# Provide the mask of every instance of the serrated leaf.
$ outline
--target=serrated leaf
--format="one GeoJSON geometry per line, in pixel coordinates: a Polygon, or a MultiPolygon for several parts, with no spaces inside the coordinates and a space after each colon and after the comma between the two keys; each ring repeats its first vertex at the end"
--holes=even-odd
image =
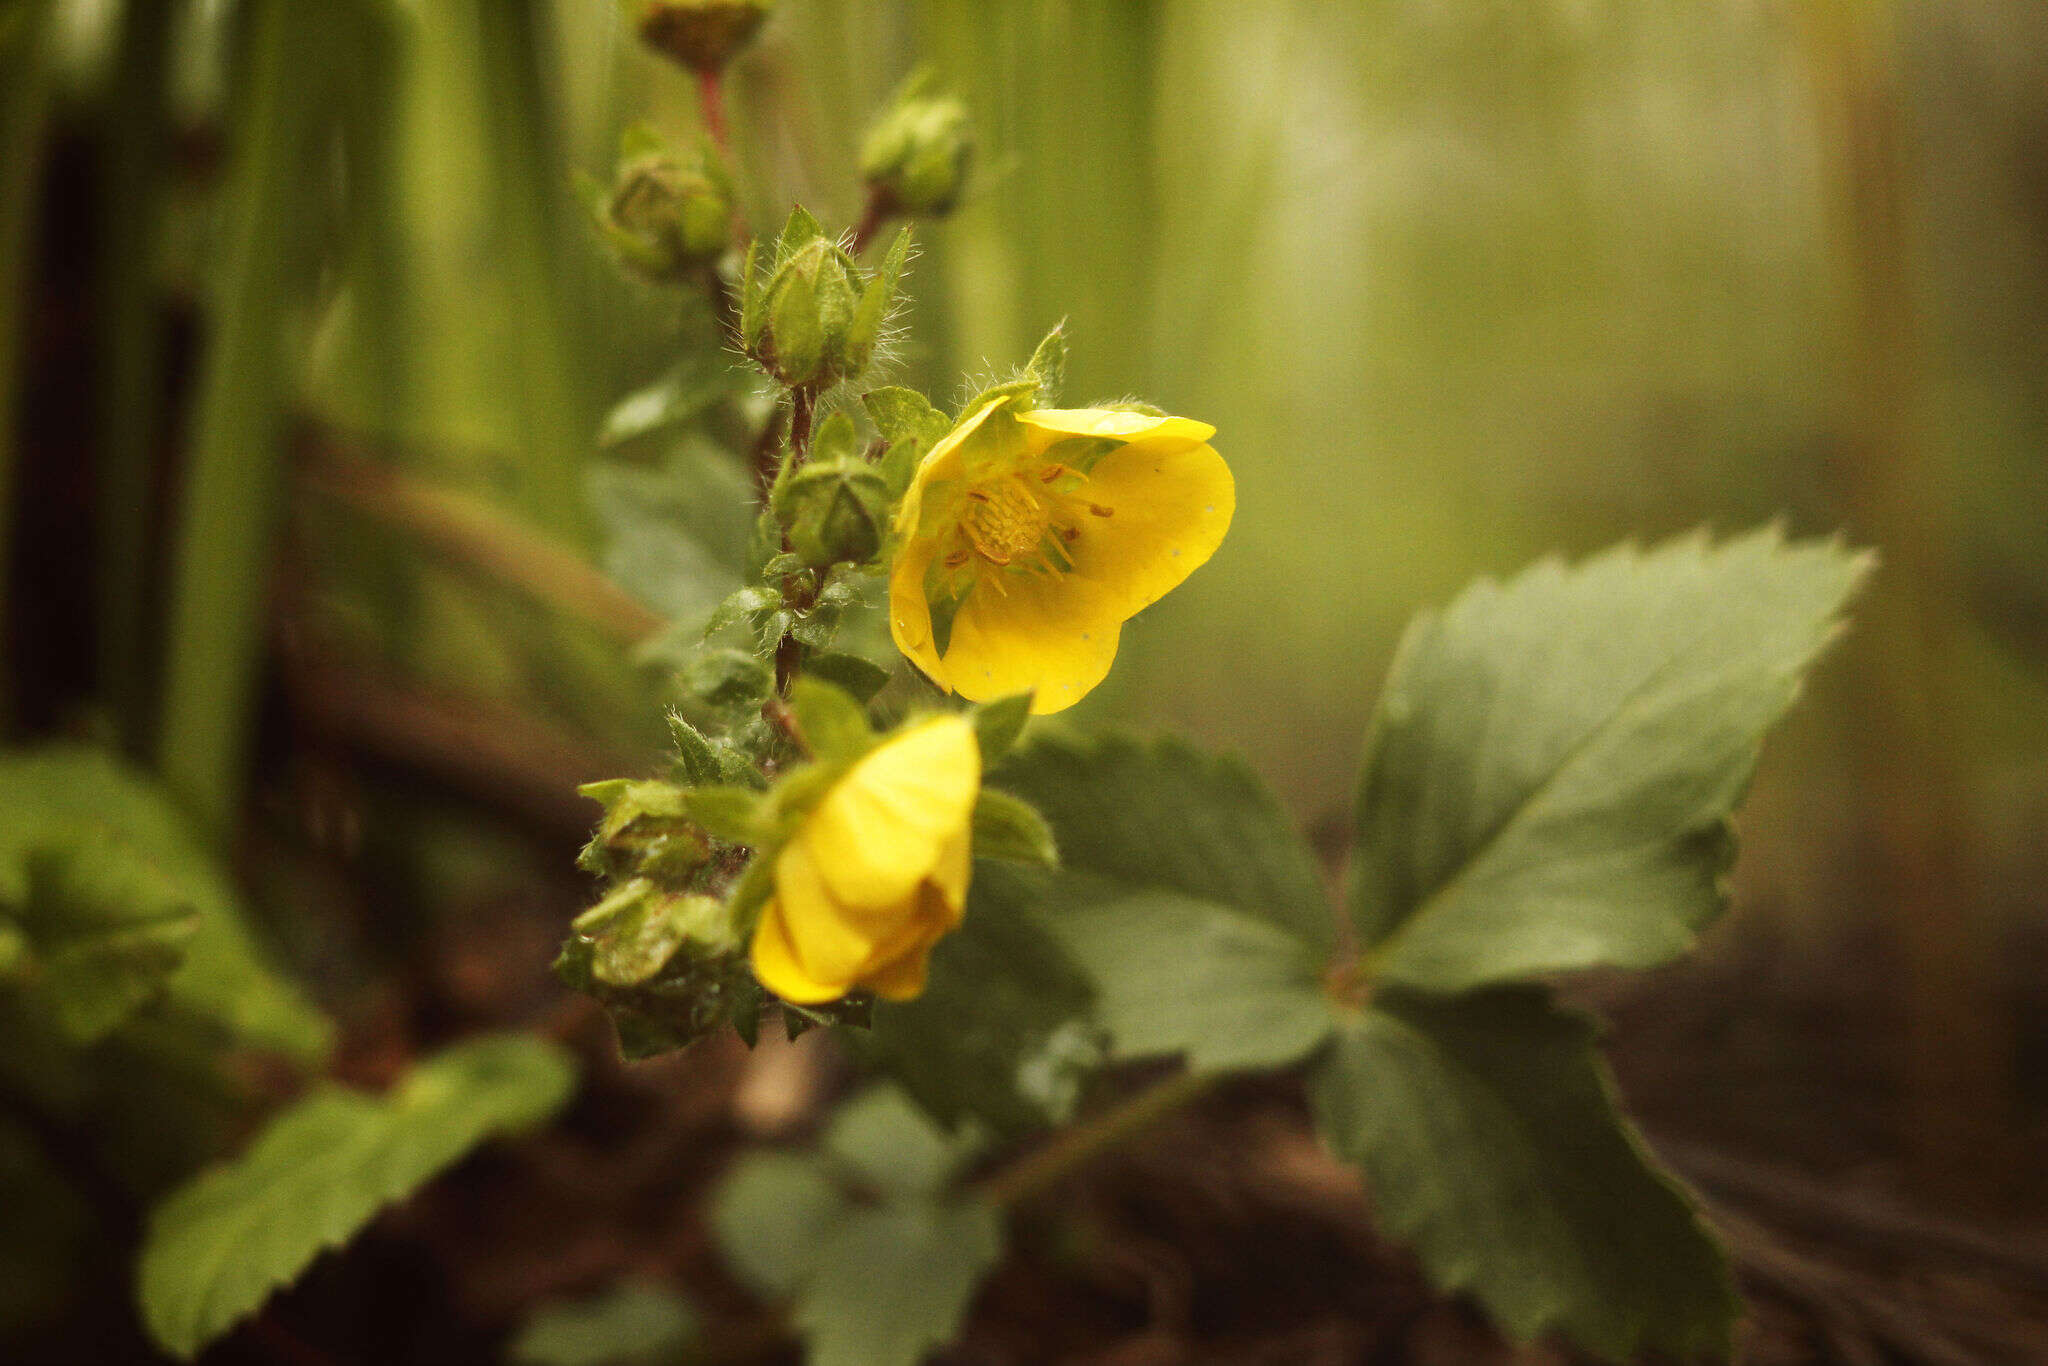
{"type": "Polygon", "coordinates": [[[628,1283],[588,1299],[547,1303],[535,1310],[507,1348],[513,1366],[661,1366],[675,1360],[697,1332],[698,1317],[687,1301],[667,1288],[628,1283]]]}
{"type": "Polygon", "coordinates": [[[1411,1243],[1440,1287],[1472,1293],[1512,1336],[1525,1341],[1554,1327],[1602,1358],[1619,1361],[1651,1349],[1685,1361],[1702,1354],[1725,1357],[1738,1309],[1725,1258],[1678,1186],[1654,1167],[1618,1113],[1590,1021],[1555,1008],[1541,989],[1511,986],[1445,1000],[1385,993],[1346,1026],[1311,1081],[1311,1098],[1325,1139],[1340,1156],[1361,1166],[1389,1231],[1411,1243]]]}
{"type": "Polygon", "coordinates": [[[1064,1122],[1074,1111],[1083,1082],[1101,1060],[1100,1039],[1090,1016],[1092,993],[1087,979],[1029,913],[1039,897],[1039,883],[1013,868],[982,862],[976,865],[963,924],[934,947],[926,991],[913,1001],[877,1001],[871,1030],[850,1040],[870,1063],[889,1075],[941,1122],[955,1126],[972,1117],[1005,1134],[1064,1122]]]}
{"type": "Polygon", "coordinates": [[[1127,890],[1163,889],[1247,912],[1325,954],[1335,928],[1313,856],[1284,813],[1249,768],[1235,758],[1206,755],[1177,740],[1141,742],[1121,737],[1085,739],[1047,729],[1003,763],[991,780],[1031,802],[1051,821],[1065,866],[1118,882],[1127,890]]]}
{"type": "Polygon", "coordinates": [[[712,1202],[711,1221],[723,1255],[742,1281],[765,1299],[779,1300],[791,1297],[817,1264],[823,1235],[851,1208],[851,1199],[836,1186],[815,1156],[763,1151],[744,1155],[723,1180],[712,1202]]]}
{"type": "Polygon", "coordinates": [[[1057,843],[1050,827],[1041,814],[1024,801],[1000,790],[984,787],[978,795],[973,815],[972,844],[975,857],[1055,867],[1058,862],[1057,843]]]}
{"type": "Polygon", "coordinates": [[[791,1319],[807,1340],[809,1366],[918,1366],[929,1351],[953,1339],[983,1277],[1002,1258],[1003,1222],[999,1210],[976,1199],[948,1204],[912,1203],[850,1210],[824,1239],[816,1268],[795,1303],[791,1319]]]}
{"type": "Polygon", "coordinates": [[[1787,543],[1774,528],[1715,545],[1696,535],[1644,552],[1623,546],[1575,567],[1545,561],[1504,585],[1481,584],[1409,628],[1382,696],[1359,795],[1351,906],[1377,978],[1444,992],[1593,965],[1648,967],[1680,955],[1725,902],[1722,879],[1734,851],[1727,821],[1747,785],[1764,732],[1796,698],[1805,669],[1838,631],[1838,614],[1871,562],[1830,542],[1787,543]]]}
{"type": "Polygon", "coordinates": [[[549,1116],[567,1099],[574,1080],[573,1063],[561,1049],[534,1037],[500,1035],[458,1044],[417,1067],[384,1098],[331,1087],[316,1092],[277,1116],[241,1158],[198,1175],[171,1193],[151,1215],[139,1266],[139,1293],[144,1321],[156,1343],[174,1355],[186,1358],[260,1307],[275,1289],[297,1277],[321,1251],[350,1239],[384,1205],[409,1195],[490,1135],[528,1128],[549,1116]]]}
{"type": "Polygon", "coordinates": [[[178,811],[151,783],[99,750],[84,745],[62,744],[0,756],[0,904],[19,904],[27,894],[27,863],[33,851],[81,848],[98,859],[149,870],[197,913],[197,926],[183,942],[183,959],[167,976],[164,990],[171,1004],[223,1026],[245,1042],[275,1048],[310,1062],[326,1053],[331,1026],[295,985],[267,964],[251,934],[242,900],[178,811]]]}
{"type": "Polygon", "coordinates": [[[951,421],[920,392],[906,388],[885,385],[862,394],[862,403],[884,440],[892,445],[901,442],[920,442],[928,446],[942,439],[951,428],[951,421]]]}
{"type": "Polygon", "coordinates": [[[1185,1054],[1191,1069],[1209,1071],[1277,1067],[1300,1059],[1326,1037],[1335,1023],[1331,1005],[1320,984],[1321,961],[1310,947],[1274,925],[1222,904],[1159,889],[1126,893],[1070,877],[1057,882],[1044,903],[1043,922],[1096,984],[1097,1016],[1111,1035],[1117,1057],[1132,1058],[1185,1054]]]}

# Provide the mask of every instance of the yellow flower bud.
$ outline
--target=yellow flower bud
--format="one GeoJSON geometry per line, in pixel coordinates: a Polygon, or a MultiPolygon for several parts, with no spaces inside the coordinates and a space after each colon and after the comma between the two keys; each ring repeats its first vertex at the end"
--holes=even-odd
{"type": "Polygon", "coordinates": [[[867,753],[834,782],[775,858],[773,895],[763,910],[752,942],[751,962],[760,982],[781,997],[799,1004],[823,1004],[865,987],[888,999],[911,999],[924,989],[928,956],[936,941],[961,922],[970,875],[970,830],[981,777],[980,751],[971,723],[957,714],[913,724],[867,753]]]}

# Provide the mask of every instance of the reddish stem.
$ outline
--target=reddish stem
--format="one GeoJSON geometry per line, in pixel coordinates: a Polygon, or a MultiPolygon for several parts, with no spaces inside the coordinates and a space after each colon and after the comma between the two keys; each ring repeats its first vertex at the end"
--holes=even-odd
{"type": "Polygon", "coordinates": [[[715,68],[696,71],[701,113],[706,129],[714,145],[722,157],[730,161],[730,140],[724,104],[722,76],[715,68]]]}

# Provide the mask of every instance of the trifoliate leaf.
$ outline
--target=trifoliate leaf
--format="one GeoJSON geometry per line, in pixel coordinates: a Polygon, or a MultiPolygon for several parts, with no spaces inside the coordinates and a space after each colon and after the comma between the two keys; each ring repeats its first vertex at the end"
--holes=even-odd
{"type": "Polygon", "coordinates": [[[1871,563],[1831,542],[1788,543],[1772,528],[1715,546],[1694,535],[1645,552],[1624,546],[1574,567],[1548,560],[1503,585],[1481,584],[1409,628],[1382,696],[1360,790],[1351,907],[1377,977],[1443,992],[1593,965],[1648,967],[1680,955],[1725,902],[1722,880],[1734,852],[1728,821],[1751,775],[1763,733],[1795,699],[1806,667],[1839,630],[1839,613],[1871,563]]]}
{"type": "Polygon", "coordinates": [[[1056,867],[1058,861],[1057,843],[1049,825],[1037,810],[1016,796],[985,786],[978,795],[973,816],[972,846],[975,857],[1056,867]]]}
{"type": "Polygon", "coordinates": [[[1084,739],[1048,730],[1006,761],[994,780],[1032,802],[1051,821],[1065,866],[1111,879],[1131,889],[1160,888],[1228,906],[1264,920],[1321,952],[1331,943],[1334,927],[1313,856],[1286,816],[1248,768],[1234,758],[1205,755],[1174,739],[1145,743],[1119,737],[1084,739]]]}
{"type": "Polygon", "coordinates": [[[1125,891],[1079,877],[1058,881],[1046,899],[1043,922],[1096,984],[1097,1016],[1109,1033],[1119,1058],[1185,1054],[1192,1070],[1215,1071],[1282,1066],[1301,1058],[1328,1034],[1334,1023],[1330,1002],[1320,986],[1320,962],[1310,947],[1269,923],[1224,905],[1162,890],[1125,891]]]}
{"type": "Polygon", "coordinates": [[[331,1028],[295,985],[272,969],[254,941],[240,897],[173,805],[148,781],[95,748],[66,744],[0,755],[0,907],[21,905],[28,894],[29,859],[37,851],[77,849],[111,878],[117,865],[174,895],[197,914],[196,928],[182,942],[182,960],[170,970],[163,987],[171,1004],[225,1027],[243,1041],[278,1049],[311,1062],[325,1053],[331,1028]]]}
{"type": "Polygon", "coordinates": [[[816,1268],[795,1303],[791,1318],[808,1343],[810,1366],[918,1366],[931,1350],[954,1339],[982,1278],[1002,1258],[1003,1223],[1000,1211],[983,1201],[966,1199],[948,1204],[920,1202],[851,1209],[823,1241],[816,1268]]]}
{"type": "Polygon", "coordinates": [[[390,1094],[378,1098],[334,1087],[321,1089],[277,1116],[238,1160],[202,1173],[171,1193],[151,1215],[140,1261],[139,1293],[144,1321],[157,1344],[184,1359],[256,1310],[274,1290],[297,1277],[321,1251],[350,1239],[382,1206],[409,1195],[488,1136],[531,1127],[566,1101],[574,1079],[573,1065],[563,1050],[530,1036],[490,1036],[458,1045],[415,1068],[390,1094]]]}
{"type": "Polygon", "coordinates": [[[1336,1153],[1361,1166],[1389,1231],[1411,1244],[1438,1285],[1474,1295],[1513,1337],[1524,1340],[1556,1328],[1602,1359],[1625,1361],[1648,1349],[1678,1360],[1726,1356],[1738,1308],[1725,1259],[1680,1188],[1654,1168],[1620,1116],[1587,1019],[1556,1009],[1541,989],[1511,986],[1444,1000],[1384,992],[1344,1027],[1310,1085],[1319,1127],[1336,1153]]]}
{"type": "Polygon", "coordinates": [[[1065,1122],[1074,1111],[1083,1081],[1101,1061],[1101,1041],[1090,1014],[1092,994],[1087,980],[1030,912],[1039,899],[1039,883],[1014,867],[982,861],[976,864],[964,923],[934,947],[926,991],[912,1001],[876,1003],[871,1030],[849,1040],[872,1064],[896,1080],[928,1111],[949,1126],[973,1118],[1004,1134],[1065,1122]]]}
{"type": "Polygon", "coordinates": [[[514,1366],[664,1366],[677,1360],[697,1331],[698,1317],[687,1301],[666,1288],[628,1283],[589,1299],[550,1302],[535,1310],[509,1345],[508,1356],[514,1366]]]}

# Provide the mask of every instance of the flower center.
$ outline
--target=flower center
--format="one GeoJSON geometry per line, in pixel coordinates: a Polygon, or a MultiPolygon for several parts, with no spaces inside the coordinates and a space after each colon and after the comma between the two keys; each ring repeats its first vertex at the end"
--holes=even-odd
{"type": "Polygon", "coordinates": [[[1039,547],[1051,519],[1041,501],[1019,481],[1013,479],[970,490],[961,523],[975,552],[994,565],[1007,566],[1039,547]]]}

